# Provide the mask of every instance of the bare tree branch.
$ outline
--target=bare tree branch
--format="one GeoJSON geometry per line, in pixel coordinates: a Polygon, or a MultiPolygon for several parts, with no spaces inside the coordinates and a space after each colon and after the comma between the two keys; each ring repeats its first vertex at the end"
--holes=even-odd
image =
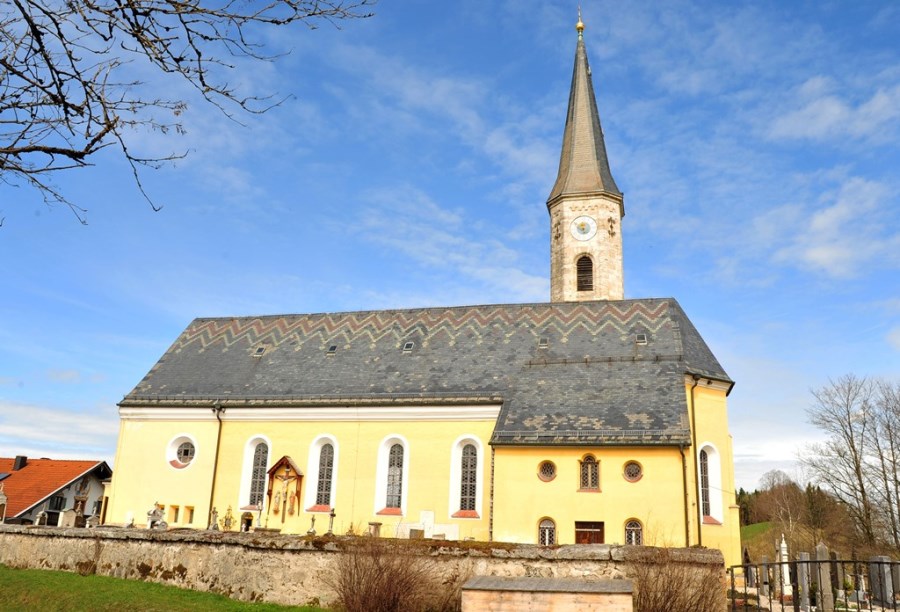
{"type": "Polygon", "coordinates": [[[184,156],[176,153],[148,159],[134,154],[128,144],[137,127],[165,133],[183,133],[184,101],[149,96],[142,82],[126,75],[132,62],[144,62],[166,74],[181,78],[230,118],[235,111],[261,113],[284,101],[267,95],[240,93],[225,78],[235,68],[234,57],[268,62],[274,57],[257,37],[267,28],[301,23],[312,29],[325,22],[337,27],[342,20],[368,17],[376,0],[15,0],[0,4],[0,182],[12,186],[27,186],[40,192],[46,204],[66,204],[83,224],[86,210],[69,201],[50,181],[56,173],[90,166],[95,155],[106,147],[115,147],[131,167],[137,189],[155,210],[159,209],[142,187],[140,168],[154,168],[184,156]]]}
{"type": "Polygon", "coordinates": [[[845,504],[865,545],[884,544],[900,550],[900,423],[900,385],[846,375],[812,392],[816,402],[808,411],[809,421],[827,435],[825,443],[809,445],[801,460],[814,479],[845,504]]]}

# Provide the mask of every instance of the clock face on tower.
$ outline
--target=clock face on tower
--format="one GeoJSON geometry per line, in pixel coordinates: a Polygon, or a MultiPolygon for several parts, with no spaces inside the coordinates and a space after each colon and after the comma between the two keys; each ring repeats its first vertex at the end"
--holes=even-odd
{"type": "Polygon", "coordinates": [[[584,215],[574,219],[571,225],[571,233],[576,240],[583,241],[591,239],[597,233],[597,223],[592,217],[584,215]]]}

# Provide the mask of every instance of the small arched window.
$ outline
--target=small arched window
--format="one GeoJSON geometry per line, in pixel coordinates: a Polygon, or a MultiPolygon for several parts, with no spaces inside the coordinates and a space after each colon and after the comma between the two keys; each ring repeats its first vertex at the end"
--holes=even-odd
{"type": "Polygon", "coordinates": [[[472,444],[466,444],[462,450],[460,510],[469,511],[474,511],[476,503],[477,483],[477,448],[472,444]]]}
{"type": "Polygon", "coordinates": [[[550,546],[556,544],[556,529],[554,521],[548,518],[540,521],[539,526],[539,544],[543,546],[550,546]]]}
{"type": "Polygon", "coordinates": [[[403,446],[400,444],[393,444],[390,449],[389,454],[386,505],[387,508],[401,508],[402,492],[403,456],[403,446]]]}
{"type": "Polygon", "coordinates": [[[702,449],[699,454],[700,472],[700,486],[701,500],[702,516],[705,517],[711,516],[709,479],[709,461],[706,449],[702,449]]]}
{"type": "Polygon", "coordinates": [[[626,522],[625,527],[625,541],[626,545],[643,545],[642,530],[642,524],[637,520],[633,519],[626,522]]]}
{"type": "Polygon", "coordinates": [[[581,462],[580,479],[580,488],[583,490],[599,490],[599,464],[595,458],[591,455],[586,455],[581,462]]]}
{"type": "Polygon", "coordinates": [[[249,501],[250,505],[262,506],[267,472],[268,448],[266,442],[261,442],[256,445],[253,455],[253,461],[251,470],[250,497],[249,501]]]}
{"type": "Polygon", "coordinates": [[[316,506],[331,506],[331,501],[332,476],[334,463],[334,448],[332,444],[328,443],[322,445],[320,452],[317,487],[316,506]]]}
{"type": "Polygon", "coordinates": [[[590,257],[585,255],[577,259],[576,267],[577,291],[593,291],[593,263],[590,257]]]}

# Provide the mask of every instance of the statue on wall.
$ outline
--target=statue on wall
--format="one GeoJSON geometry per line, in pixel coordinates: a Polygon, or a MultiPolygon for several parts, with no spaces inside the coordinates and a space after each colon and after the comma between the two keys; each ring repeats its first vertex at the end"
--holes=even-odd
{"type": "Polygon", "coordinates": [[[226,514],[223,521],[224,531],[230,531],[233,523],[234,518],[232,512],[230,504],[227,509],[226,514]]]}
{"type": "Polygon", "coordinates": [[[162,523],[163,526],[163,510],[159,503],[155,502],[153,508],[147,512],[147,528],[149,529],[160,528],[162,523]]]}
{"type": "Polygon", "coordinates": [[[209,530],[219,531],[218,520],[218,513],[216,507],[214,507],[210,513],[210,519],[208,527],[209,530]]]}

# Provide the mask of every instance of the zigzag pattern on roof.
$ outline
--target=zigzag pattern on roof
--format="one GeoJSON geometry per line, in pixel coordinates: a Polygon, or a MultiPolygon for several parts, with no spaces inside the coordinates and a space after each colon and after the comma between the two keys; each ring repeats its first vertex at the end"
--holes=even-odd
{"type": "Polygon", "coordinates": [[[274,346],[291,345],[297,350],[305,344],[315,342],[317,347],[339,343],[347,344],[364,341],[372,345],[387,339],[398,343],[415,336],[425,346],[429,340],[445,339],[452,345],[459,337],[479,343],[486,334],[509,337],[517,333],[528,333],[534,336],[555,332],[565,342],[568,335],[577,330],[579,334],[594,336],[610,330],[625,335],[637,325],[653,334],[670,322],[668,300],[607,302],[606,304],[580,303],[460,307],[431,309],[397,310],[239,318],[196,319],[178,338],[170,351],[179,352],[189,346],[199,344],[201,351],[214,345],[226,349],[238,343],[251,346],[264,345],[274,346]]]}

